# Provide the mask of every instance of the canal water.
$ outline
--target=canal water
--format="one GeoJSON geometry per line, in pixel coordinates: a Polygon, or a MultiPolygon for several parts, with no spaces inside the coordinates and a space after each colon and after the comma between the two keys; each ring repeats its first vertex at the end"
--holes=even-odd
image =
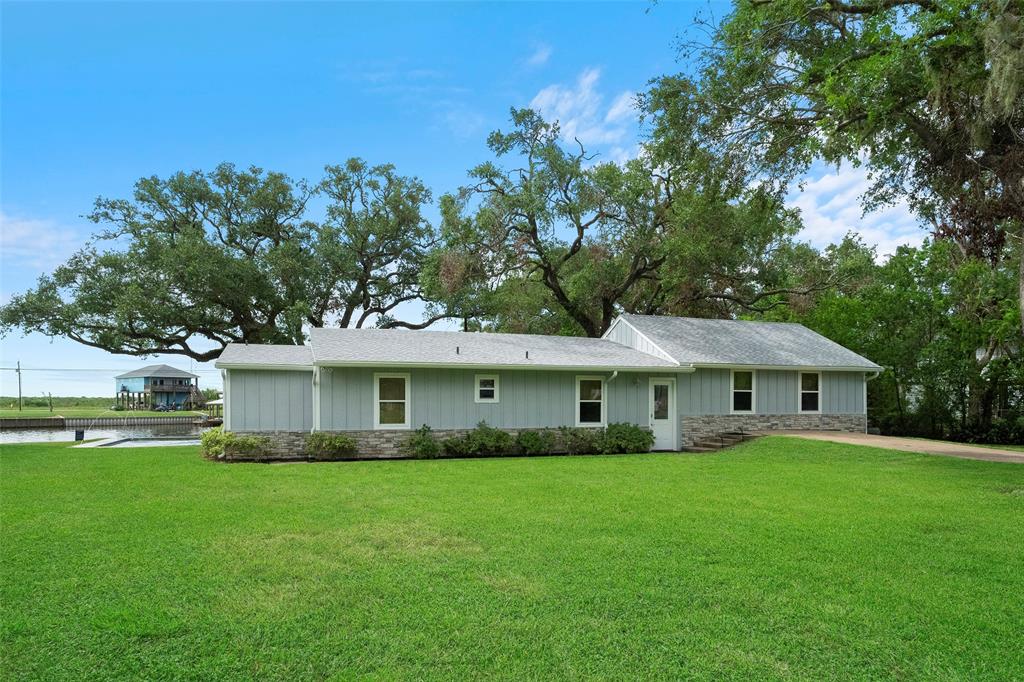
{"type": "MultiPolygon", "coordinates": [[[[114,438],[121,439],[154,438],[180,439],[186,443],[198,442],[198,437],[205,428],[189,424],[168,425],[84,428],[86,440],[114,438]]],[[[75,439],[75,427],[66,429],[16,429],[0,431],[0,446],[6,444],[40,442],[69,442],[75,439]]]]}

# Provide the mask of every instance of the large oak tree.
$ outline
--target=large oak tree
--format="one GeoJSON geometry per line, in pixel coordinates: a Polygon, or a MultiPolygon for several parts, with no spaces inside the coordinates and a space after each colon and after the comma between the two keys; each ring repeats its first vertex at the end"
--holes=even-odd
{"type": "Polygon", "coordinates": [[[470,171],[471,185],[442,199],[442,246],[429,258],[424,279],[432,299],[475,325],[520,332],[602,335],[619,311],[720,316],[770,309],[791,297],[829,284],[818,269],[801,266],[813,253],[791,241],[800,224],[793,213],[785,210],[777,196],[749,186],[741,169],[699,153],[695,143],[690,153],[661,154],[653,147],[626,164],[596,163],[580,144],[564,145],[557,125],[544,121],[534,110],[512,110],[512,130],[492,133],[488,143],[497,158],[470,171]]]}
{"type": "Polygon", "coordinates": [[[327,167],[325,180],[315,186],[256,168],[240,170],[226,163],[209,172],[179,172],[165,179],[152,177],[139,180],[131,199],[98,199],[89,219],[105,228],[86,246],[29,291],[15,296],[0,311],[0,330],[7,334],[16,329],[64,337],[115,353],[132,355],[179,354],[199,360],[213,360],[229,342],[302,344],[305,328],[330,325],[357,326],[372,322],[387,326],[424,326],[434,320],[404,321],[394,317],[397,306],[420,297],[417,272],[435,234],[420,212],[431,195],[418,179],[401,176],[389,165],[371,167],[357,158],[341,166],[327,167]],[[311,202],[326,198],[326,213],[319,222],[311,218],[311,202]]]}
{"type": "Polygon", "coordinates": [[[672,138],[679,114],[699,118],[704,143],[716,146],[718,155],[743,155],[759,177],[778,182],[799,176],[814,161],[865,163],[875,183],[865,197],[865,207],[905,199],[938,236],[956,243],[964,259],[984,258],[994,265],[1008,255],[1016,258],[1018,305],[1024,306],[1024,14],[1019,0],[863,0],[739,0],[721,23],[707,25],[711,42],[686,45],[685,56],[699,59],[695,75],[669,76],[658,81],[650,98],[655,105],[655,137],[672,138]]]}

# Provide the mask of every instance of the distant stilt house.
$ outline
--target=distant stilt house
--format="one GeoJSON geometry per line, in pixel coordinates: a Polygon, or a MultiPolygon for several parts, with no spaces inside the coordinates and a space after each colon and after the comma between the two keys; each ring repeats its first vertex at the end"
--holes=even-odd
{"type": "Polygon", "coordinates": [[[125,409],[148,409],[161,405],[176,409],[189,409],[203,406],[206,402],[198,387],[198,376],[170,366],[161,364],[144,367],[115,377],[115,385],[117,405],[125,409]]]}

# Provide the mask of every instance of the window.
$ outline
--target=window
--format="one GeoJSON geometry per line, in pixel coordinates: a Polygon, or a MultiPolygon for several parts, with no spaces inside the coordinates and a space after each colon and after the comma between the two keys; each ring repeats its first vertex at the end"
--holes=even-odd
{"type": "Polygon", "coordinates": [[[603,426],[605,422],[605,410],[603,397],[604,391],[604,381],[602,377],[583,376],[577,377],[576,390],[577,403],[576,426],[603,426]]]}
{"type": "Polygon", "coordinates": [[[374,426],[378,429],[398,429],[409,428],[410,420],[408,399],[409,393],[409,374],[374,374],[374,426]]]}
{"type": "Polygon", "coordinates": [[[821,380],[820,373],[816,372],[800,372],[799,412],[820,412],[820,386],[821,380]]]}
{"type": "Polygon", "coordinates": [[[732,371],[731,408],[732,413],[750,413],[754,412],[754,372],[749,370],[736,370],[732,371]]]}
{"type": "Polygon", "coordinates": [[[475,375],[475,403],[499,403],[499,379],[498,375],[475,375]]]}

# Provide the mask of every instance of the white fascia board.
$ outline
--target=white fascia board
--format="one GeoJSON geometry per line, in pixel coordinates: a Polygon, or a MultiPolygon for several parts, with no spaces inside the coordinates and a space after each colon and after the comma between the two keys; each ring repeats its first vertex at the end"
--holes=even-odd
{"type": "Polygon", "coordinates": [[[539,370],[593,372],[655,372],[693,373],[695,367],[671,366],[625,366],[621,365],[609,366],[585,365],[486,364],[464,363],[422,363],[394,361],[361,361],[359,362],[317,362],[314,366],[323,368],[358,367],[404,368],[431,368],[489,370],[495,371],[508,370],[539,370]]]}
{"type": "Polygon", "coordinates": [[[304,371],[313,372],[314,365],[297,365],[275,364],[243,363],[223,363],[215,362],[214,367],[221,369],[252,370],[287,371],[304,371]]]}
{"type": "Polygon", "coordinates": [[[787,371],[820,372],[826,371],[871,373],[880,371],[870,367],[840,366],[800,365],[765,365],[722,363],[691,363],[688,367],[699,368],[717,369],[782,370],[787,371]]]}
{"type": "Polygon", "coordinates": [[[661,358],[676,365],[682,364],[663,349],[648,336],[641,331],[620,315],[613,322],[602,336],[601,338],[606,338],[613,328],[621,322],[625,324],[633,330],[637,335],[641,337],[649,343],[661,354],[661,358]]]}

